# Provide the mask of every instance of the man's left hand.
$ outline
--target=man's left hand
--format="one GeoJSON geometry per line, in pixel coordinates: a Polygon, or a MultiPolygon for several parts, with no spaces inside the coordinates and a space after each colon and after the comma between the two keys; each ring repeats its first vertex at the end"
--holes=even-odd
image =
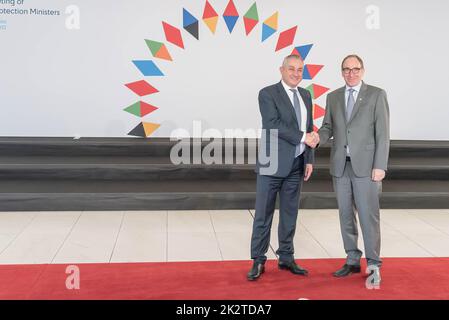
{"type": "Polygon", "coordinates": [[[313,171],[313,165],[311,164],[306,164],[305,170],[304,181],[308,181],[308,180],[310,177],[313,171]]]}
{"type": "Polygon", "coordinates": [[[383,180],[385,176],[385,171],[381,169],[373,169],[372,172],[372,180],[376,182],[379,182],[383,180]]]}

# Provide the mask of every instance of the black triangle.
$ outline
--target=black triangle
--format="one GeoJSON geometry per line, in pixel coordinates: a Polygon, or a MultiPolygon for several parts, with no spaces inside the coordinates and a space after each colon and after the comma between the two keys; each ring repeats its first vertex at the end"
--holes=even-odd
{"type": "Polygon", "coordinates": [[[191,24],[183,28],[188,32],[194,37],[198,40],[199,40],[199,25],[198,21],[196,22],[191,24]]]}
{"type": "Polygon", "coordinates": [[[142,123],[141,123],[135,127],[132,131],[128,133],[128,135],[142,137],[146,137],[145,131],[142,123]]]}

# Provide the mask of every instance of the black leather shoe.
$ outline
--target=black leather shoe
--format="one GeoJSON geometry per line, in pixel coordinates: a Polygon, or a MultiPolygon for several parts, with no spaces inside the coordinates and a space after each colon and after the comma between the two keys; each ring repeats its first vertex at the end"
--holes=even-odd
{"type": "Polygon", "coordinates": [[[288,270],[294,274],[307,276],[308,275],[308,271],[307,270],[302,268],[298,265],[297,265],[295,261],[287,262],[281,262],[281,260],[278,264],[279,269],[288,270]]]}
{"type": "Polygon", "coordinates": [[[252,267],[250,271],[248,272],[247,277],[248,280],[251,281],[257,280],[261,275],[265,271],[264,264],[256,262],[254,262],[252,267]]]}
{"type": "Polygon", "coordinates": [[[336,271],[333,275],[336,277],[345,277],[354,273],[359,273],[361,272],[361,268],[360,266],[344,264],[344,266],[340,269],[336,271]]]}

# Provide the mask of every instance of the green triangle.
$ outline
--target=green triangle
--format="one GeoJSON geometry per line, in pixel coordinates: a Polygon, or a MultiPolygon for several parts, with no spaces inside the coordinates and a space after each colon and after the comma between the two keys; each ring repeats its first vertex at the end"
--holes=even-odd
{"type": "Polygon", "coordinates": [[[130,113],[139,117],[141,117],[141,109],[140,102],[141,101],[137,102],[124,109],[124,111],[126,111],[130,113]]]}
{"type": "Polygon", "coordinates": [[[259,21],[258,13],[257,8],[256,1],[247,12],[244,16],[245,17],[254,20],[259,21]]]}
{"type": "Polygon", "coordinates": [[[306,90],[308,90],[311,95],[311,98],[314,99],[315,99],[314,95],[313,84],[309,85],[307,88],[306,86],[306,90]]]}
{"type": "Polygon", "coordinates": [[[163,43],[155,41],[149,40],[145,40],[146,43],[148,47],[151,51],[153,56],[155,56],[160,49],[163,45],[163,43]]]}

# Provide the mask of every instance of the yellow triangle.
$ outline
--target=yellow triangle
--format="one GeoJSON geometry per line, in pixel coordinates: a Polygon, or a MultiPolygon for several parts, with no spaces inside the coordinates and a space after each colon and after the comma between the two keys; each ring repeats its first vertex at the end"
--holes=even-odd
{"type": "Polygon", "coordinates": [[[264,21],[264,24],[268,25],[271,28],[275,30],[279,29],[278,28],[278,12],[275,12],[273,15],[264,21]]]}
{"type": "Polygon", "coordinates": [[[160,124],[152,123],[150,123],[142,122],[144,128],[145,134],[148,137],[156,130],[160,127],[160,124]]]}
{"type": "Polygon", "coordinates": [[[205,19],[202,20],[206,23],[206,24],[213,34],[215,34],[217,24],[218,20],[219,17],[217,16],[218,17],[213,17],[205,19]]]}

